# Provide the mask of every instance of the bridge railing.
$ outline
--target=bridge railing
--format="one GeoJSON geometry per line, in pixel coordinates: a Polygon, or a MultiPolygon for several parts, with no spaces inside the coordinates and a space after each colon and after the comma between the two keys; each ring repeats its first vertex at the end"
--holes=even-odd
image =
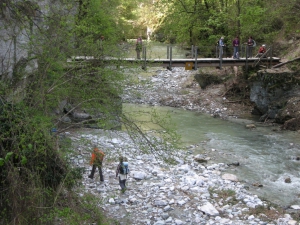
{"type": "MultiPolygon", "coordinates": [[[[147,50],[147,59],[167,59],[171,57],[174,59],[195,58],[195,50],[197,47],[197,58],[219,58],[219,46],[193,46],[193,45],[185,47],[178,45],[174,44],[170,44],[156,43],[144,41],[143,45],[147,50]],[[172,55],[170,55],[170,47],[172,50],[172,55]]],[[[137,54],[135,48],[135,42],[131,42],[123,44],[122,49],[124,57],[131,58],[137,58],[137,54]]],[[[231,58],[233,55],[233,46],[224,46],[223,49],[223,58],[231,58]]],[[[247,46],[243,44],[239,46],[239,56],[246,59],[247,50],[247,46]]],[[[259,45],[252,48],[253,57],[258,54],[259,45]]],[[[267,46],[267,48],[272,48],[272,46],[267,46]]]]}

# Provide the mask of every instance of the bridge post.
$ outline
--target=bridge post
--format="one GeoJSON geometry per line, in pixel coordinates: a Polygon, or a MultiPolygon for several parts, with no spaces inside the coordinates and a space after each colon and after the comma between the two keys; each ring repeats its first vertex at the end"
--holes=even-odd
{"type": "Polygon", "coordinates": [[[246,54],[246,74],[248,71],[248,48],[246,45],[246,52],[245,50],[246,54]]]}
{"type": "Polygon", "coordinates": [[[198,66],[197,65],[197,59],[198,51],[197,53],[198,49],[198,48],[199,47],[195,46],[195,63],[194,70],[197,70],[198,66]]]}
{"type": "Polygon", "coordinates": [[[146,48],[147,47],[143,46],[142,51],[142,57],[144,60],[143,64],[142,69],[146,70],[146,48]]]}
{"type": "Polygon", "coordinates": [[[220,58],[219,63],[219,68],[221,71],[222,67],[222,60],[223,56],[222,58],[223,52],[223,47],[221,46],[219,46],[219,60],[220,58]]]}
{"type": "Polygon", "coordinates": [[[192,45],[191,48],[191,57],[194,58],[194,45],[192,45]]]}
{"type": "Polygon", "coordinates": [[[170,53],[170,57],[169,66],[167,68],[168,70],[172,70],[172,46],[170,46],[169,53],[170,53]]]}
{"type": "Polygon", "coordinates": [[[270,49],[271,53],[270,54],[270,62],[269,65],[270,63],[269,68],[273,67],[272,66],[273,56],[273,48],[271,45],[270,49]]]}

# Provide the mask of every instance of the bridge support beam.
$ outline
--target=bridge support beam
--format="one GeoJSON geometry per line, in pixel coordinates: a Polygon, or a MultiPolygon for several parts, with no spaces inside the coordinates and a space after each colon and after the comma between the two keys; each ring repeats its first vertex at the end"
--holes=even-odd
{"type": "Polygon", "coordinates": [[[198,48],[199,47],[195,46],[195,59],[194,70],[197,70],[198,66],[197,63],[198,49],[198,48]]]}
{"type": "Polygon", "coordinates": [[[169,64],[170,65],[166,68],[169,70],[172,70],[172,46],[169,46],[168,51],[169,49],[169,53],[168,54],[170,59],[169,64]]]}
{"type": "Polygon", "coordinates": [[[142,68],[144,70],[146,70],[146,65],[147,61],[146,56],[146,48],[145,45],[142,49],[142,57],[144,60],[142,68]]]}

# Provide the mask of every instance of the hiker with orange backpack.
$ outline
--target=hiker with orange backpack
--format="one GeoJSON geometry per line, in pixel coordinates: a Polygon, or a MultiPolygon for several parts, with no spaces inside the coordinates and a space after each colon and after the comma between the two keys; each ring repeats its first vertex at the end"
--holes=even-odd
{"type": "Polygon", "coordinates": [[[100,177],[100,181],[104,181],[102,170],[102,163],[105,155],[103,151],[100,150],[95,146],[91,156],[90,165],[92,165],[92,168],[91,173],[88,177],[92,179],[94,178],[94,174],[96,169],[97,166],[99,171],[100,177]]]}

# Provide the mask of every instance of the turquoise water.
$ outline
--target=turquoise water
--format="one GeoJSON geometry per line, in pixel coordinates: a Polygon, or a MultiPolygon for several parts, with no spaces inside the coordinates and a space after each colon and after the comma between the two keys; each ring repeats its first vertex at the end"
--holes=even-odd
{"type": "MultiPolygon", "coordinates": [[[[184,146],[195,145],[199,146],[193,154],[208,153],[214,157],[211,162],[224,162],[226,163],[239,162],[240,166],[235,168],[231,168],[226,172],[236,174],[240,180],[249,186],[250,191],[277,204],[283,205],[300,204],[299,194],[300,174],[299,170],[300,162],[295,159],[300,156],[300,147],[299,132],[282,131],[277,127],[267,127],[262,124],[256,124],[257,128],[252,130],[246,128],[246,124],[252,123],[252,121],[235,119],[228,121],[212,117],[208,115],[177,109],[166,107],[152,107],[127,104],[124,107],[124,112],[131,113],[135,111],[144,112],[148,112],[154,109],[161,115],[168,113],[171,115],[172,122],[177,125],[177,131],[181,135],[184,146]],[[291,177],[292,183],[284,183],[286,177],[291,177]],[[255,183],[263,184],[263,188],[258,188],[252,185],[255,183]]],[[[155,126],[149,121],[150,117],[141,113],[134,118],[149,122],[143,123],[143,128],[147,130],[155,129],[155,126]]]]}

